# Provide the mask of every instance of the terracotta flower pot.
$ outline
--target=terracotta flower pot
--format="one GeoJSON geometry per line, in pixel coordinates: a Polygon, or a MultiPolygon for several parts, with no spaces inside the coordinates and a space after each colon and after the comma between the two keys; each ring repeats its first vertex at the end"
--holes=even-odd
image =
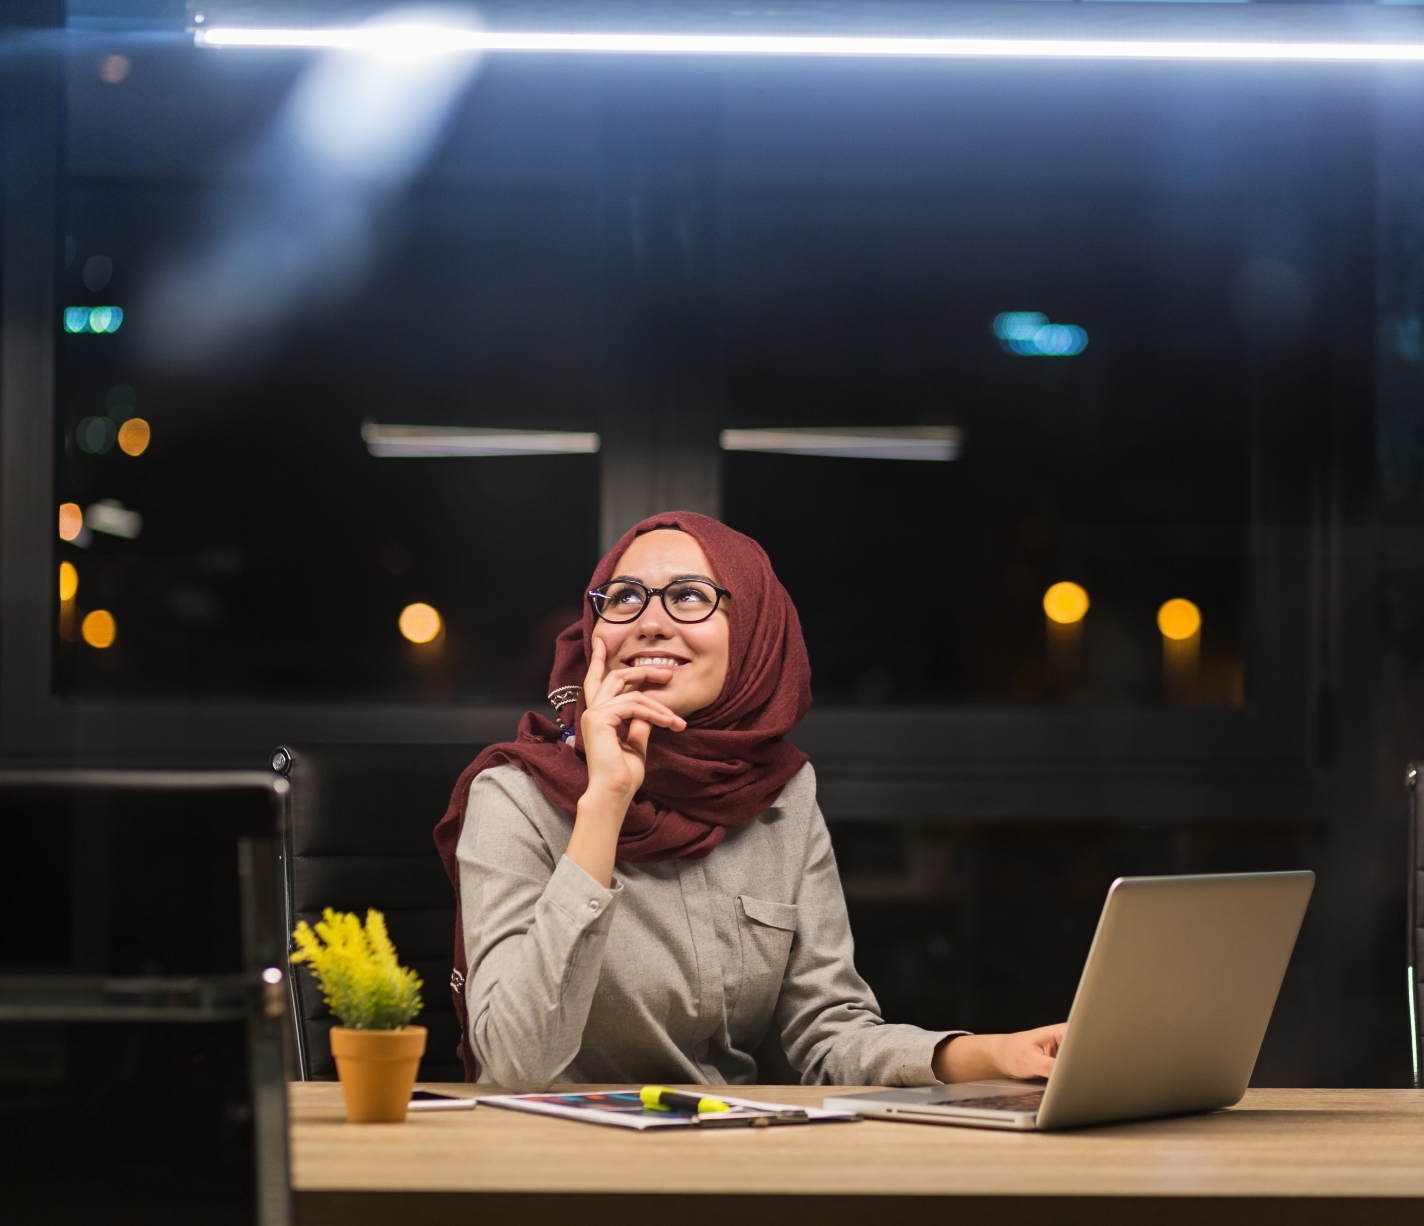
{"type": "Polygon", "coordinates": [[[408,1026],[398,1030],[356,1030],[337,1026],[330,1031],[330,1045],[338,1070],[348,1121],[355,1123],[404,1122],[419,1063],[426,1047],[427,1029],[419,1026],[408,1026]]]}

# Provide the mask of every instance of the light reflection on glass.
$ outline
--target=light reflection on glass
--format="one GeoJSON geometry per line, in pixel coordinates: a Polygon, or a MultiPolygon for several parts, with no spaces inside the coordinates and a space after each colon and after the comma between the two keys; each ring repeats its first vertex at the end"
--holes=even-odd
{"type": "Polygon", "coordinates": [[[98,649],[105,649],[111,646],[116,638],[116,620],[108,610],[99,609],[92,611],[84,617],[81,627],[82,639],[90,646],[98,649]]]}
{"type": "Polygon", "coordinates": [[[1167,600],[1160,608],[1157,617],[1158,628],[1166,639],[1179,641],[1189,639],[1200,632],[1202,621],[1200,610],[1193,602],[1182,598],[1167,600]]]}
{"type": "Polygon", "coordinates": [[[431,606],[422,602],[417,602],[404,607],[399,618],[399,628],[402,635],[411,642],[421,644],[433,641],[442,631],[443,623],[439,613],[431,606]]]}
{"type": "Polygon", "coordinates": [[[82,419],[75,428],[75,440],[80,450],[92,455],[106,454],[113,446],[117,431],[116,423],[111,418],[90,416],[82,419]]]}
{"type": "Polygon", "coordinates": [[[1022,311],[1002,312],[994,318],[992,327],[1003,349],[1022,356],[1057,357],[1075,356],[1083,351],[1088,343],[1088,333],[1078,325],[1053,324],[1042,312],[1022,311]]]}
{"type": "Polygon", "coordinates": [[[68,542],[73,542],[79,537],[84,527],[82,510],[78,505],[72,502],[66,502],[59,507],[58,516],[58,531],[61,539],[68,542]]]}
{"type": "Polygon", "coordinates": [[[63,561],[59,567],[58,585],[59,589],[59,599],[63,602],[72,601],[76,596],[79,584],[79,578],[77,569],[71,562],[63,561]]]}
{"type": "Polygon", "coordinates": [[[142,530],[143,518],[139,512],[124,507],[117,499],[102,499],[90,506],[84,514],[85,526],[95,531],[131,540],[137,538],[142,530]]]}
{"type": "Polygon", "coordinates": [[[64,309],[63,320],[65,331],[72,334],[87,333],[112,333],[118,331],[123,321],[124,313],[122,309],[116,306],[98,306],[94,307],[72,306],[64,309]]]}
{"type": "Polygon", "coordinates": [[[149,286],[143,307],[139,337],[151,358],[171,368],[201,369],[217,361],[248,361],[302,307],[348,301],[361,286],[376,256],[380,222],[439,146],[462,93],[479,68],[479,57],[398,53],[404,21],[459,30],[476,19],[470,11],[453,7],[438,9],[394,8],[360,27],[370,40],[372,55],[334,51],[315,58],[296,81],[279,116],[240,161],[245,179],[264,188],[240,208],[214,195],[198,247],[175,254],[168,268],[149,286]]]}
{"type": "Polygon", "coordinates": [[[132,65],[129,57],[118,54],[106,56],[100,63],[98,71],[99,78],[107,84],[114,85],[122,83],[128,76],[132,65]]]}
{"type": "Polygon", "coordinates": [[[151,440],[151,429],[148,422],[142,418],[134,417],[124,422],[119,428],[117,434],[117,441],[120,448],[125,454],[135,457],[141,455],[147,448],[151,440]]]}
{"type": "Polygon", "coordinates": [[[1046,591],[1043,600],[1043,608],[1049,619],[1056,623],[1066,625],[1076,623],[1082,620],[1089,608],[1089,597],[1085,589],[1077,583],[1069,581],[1063,581],[1054,584],[1046,591]]]}

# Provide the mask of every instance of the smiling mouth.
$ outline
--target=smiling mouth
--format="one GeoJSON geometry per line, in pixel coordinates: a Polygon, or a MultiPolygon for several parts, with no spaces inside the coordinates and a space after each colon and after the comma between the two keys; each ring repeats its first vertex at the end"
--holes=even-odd
{"type": "Polygon", "coordinates": [[[627,660],[628,667],[658,667],[675,669],[685,665],[690,662],[675,656],[641,653],[627,660]]]}

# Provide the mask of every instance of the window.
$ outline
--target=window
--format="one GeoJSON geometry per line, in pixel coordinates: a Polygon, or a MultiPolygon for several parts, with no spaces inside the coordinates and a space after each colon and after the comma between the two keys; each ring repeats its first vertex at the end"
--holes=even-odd
{"type": "MultiPolygon", "coordinates": [[[[455,736],[496,737],[543,692],[554,633],[574,617],[599,549],[640,516],[675,505],[715,513],[764,542],[803,612],[818,704],[798,737],[820,760],[828,813],[1036,812],[1066,795],[1056,771],[1089,769],[1071,813],[1141,810],[1130,775],[1152,761],[1227,791],[1259,768],[1281,785],[1269,806],[1305,814],[1309,764],[1329,737],[1333,465],[1347,408],[1370,393],[1370,100],[1359,78],[1302,72],[1292,89],[1239,66],[807,63],[496,57],[448,96],[422,156],[363,196],[349,267],[328,261],[249,335],[222,293],[186,299],[197,325],[161,323],[153,287],[262,215],[327,243],[329,217],[301,192],[311,174],[270,152],[323,61],[296,54],[219,54],[173,45],[136,52],[122,81],[103,76],[104,56],[71,60],[55,307],[54,493],[45,519],[52,560],[54,690],[104,727],[120,710],[90,700],[208,700],[164,709],[186,725],[228,728],[225,703],[256,700],[244,736],[267,745],[288,701],[411,704],[455,736]],[[531,431],[567,442],[541,454],[397,455],[432,432],[531,431]],[[841,455],[806,455],[755,431],[811,431],[841,455]],[[222,360],[184,363],[179,335],[216,337],[222,360]],[[865,449],[903,444],[921,459],[865,458],[865,449]],[[1044,600],[1065,582],[1085,614],[1044,600]]],[[[1240,791],[1222,813],[1256,806],[1259,793],[1240,791]]]]}
{"type": "MultiPolygon", "coordinates": [[[[78,583],[57,617],[57,685],[65,695],[521,701],[543,696],[556,633],[577,615],[583,585],[598,555],[596,219],[587,178],[555,149],[522,169],[489,148],[507,119],[484,91],[454,118],[443,159],[390,200],[373,198],[349,225],[372,233],[332,236],[330,216],[361,196],[358,182],[330,183],[326,197],[307,200],[309,165],[262,152],[303,84],[263,63],[173,48],[140,57],[116,84],[81,60],[71,78],[71,142],[60,297],[81,311],[115,303],[125,312],[116,331],[65,331],[59,339],[56,426],[56,504],[73,504],[85,526],[57,547],[78,583]],[[382,455],[372,425],[532,430],[577,435],[569,454],[450,456],[382,455]],[[298,252],[284,275],[285,242],[319,249],[352,267],[332,269],[298,252]],[[436,611],[403,626],[401,612],[414,605],[436,611]],[[244,301],[265,293],[263,310],[243,312],[244,301]],[[249,256],[274,264],[251,277],[249,256]],[[142,450],[125,438],[142,422],[142,450]],[[162,99],[183,99],[143,121],[162,99]],[[284,206],[286,232],[269,230],[284,206]]],[[[520,116],[524,139],[539,147],[538,124],[520,116]]],[[[567,121],[569,101],[547,123],[567,121]]]]}

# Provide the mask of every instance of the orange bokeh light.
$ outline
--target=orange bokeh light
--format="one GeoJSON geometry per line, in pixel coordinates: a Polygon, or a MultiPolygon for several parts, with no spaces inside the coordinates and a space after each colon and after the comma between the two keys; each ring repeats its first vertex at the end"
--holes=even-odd
{"type": "Polygon", "coordinates": [[[1165,638],[1178,641],[1187,640],[1200,632],[1202,621],[1200,610],[1193,602],[1182,598],[1175,598],[1165,602],[1158,611],[1157,622],[1160,631],[1165,638]]]}
{"type": "Polygon", "coordinates": [[[406,606],[401,612],[398,623],[401,634],[409,641],[419,644],[431,642],[440,635],[443,625],[439,612],[428,604],[417,602],[406,606]]]}
{"type": "Polygon", "coordinates": [[[141,418],[135,417],[127,420],[118,428],[117,443],[122,451],[131,456],[141,455],[149,446],[151,439],[151,429],[149,423],[141,418]]]}
{"type": "Polygon", "coordinates": [[[116,637],[116,621],[112,614],[106,610],[100,609],[91,612],[84,617],[81,627],[81,633],[85,642],[92,647],[103,649],[112,645],[116,637]]]}
{"type": "Polygon", "coordinates": [[[76,503],[67,502],[60,505],[58,513],[58,530],[60,538],[65,541],[73,541],[78,537],[83,528],[83,511],[76,503]]]}
{"type": "Polygon", "coordinates": [[[1085,589],[1078,584],[1070,581],[1063,581],[1054,584],[1046,592],[1043,598],[1043,609],[1050,620],[1062,624],[1072,624],[1082,620],[1089,608],[1089,598],[1085,589]]]}

